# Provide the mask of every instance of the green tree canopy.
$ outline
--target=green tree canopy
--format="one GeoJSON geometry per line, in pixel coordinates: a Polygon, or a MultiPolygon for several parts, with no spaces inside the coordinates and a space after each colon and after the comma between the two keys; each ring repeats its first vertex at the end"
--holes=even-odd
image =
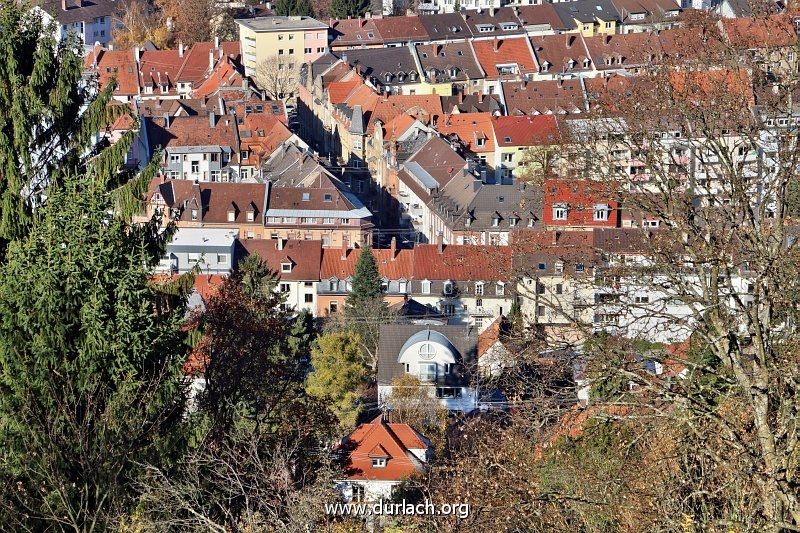
{"type": "Polygon", "coordinates": [[[360,348],[361,341],[357,334],[350,332],[335,332],[319,336],[311,352],[311,362],[313,370],[307,378],[306,389],[310,395],[329,401],[343,428],[352,428],[355,424],[362,407],[359,402],[369,375],[369,370],[360,348]]]}
{"type": "Polygon", "coordinates": [[[28,237],[9,246],[7,261],[0,269],[0,444],[0,479],[16,483],[16,489],[0,493],[0,522],[12,529],[88,531],[93,526],[105,530],[114,513],[133,501],[131,481],[139,475],[141,463],[164,464],[167,454],[181,453],[172,438],[181,427],[184,407],[182,305],[157,306],[163,296],[149,281],[150,270],[160,257],[162,245],[155,223],[133,226],[111,215],[112,200],[103,183],[67,178],[65,186],[50,188],[46,205],[36,210],[36,220],[28,237]]]}
{"type": "Polygon", "coordinates": [[[369,0],[332,0],[330,7],[330,15],[335,18],[361,17],[369,10],[370,6],[369,0]]]}
{"type": "MultiPolygon", "coordinates": [[[[61,182],[67,173],[82,175],[89,165],[109,178],[118,172],[133,140],[133,132],[128,132],[111,148],[104,139],[97,143],[96,134],[122,114],[130,112],[128,106],[110,105],[114,83],[109,83],[98,93],[96,83],[81,83],[83,72],[82,46],[73,39],[57,43],[55,26],[45,24],[40,14],[25,3],[3,1],[0,5],[0,54],[5,58],[0,64],[0,190],[0,243],[25,235],[32,221],[32,207],[43,201],[41,194],[49,184],[61,182]]],[[[113,187],[119,184],[109,179],[109,186],[113,187]]]]}

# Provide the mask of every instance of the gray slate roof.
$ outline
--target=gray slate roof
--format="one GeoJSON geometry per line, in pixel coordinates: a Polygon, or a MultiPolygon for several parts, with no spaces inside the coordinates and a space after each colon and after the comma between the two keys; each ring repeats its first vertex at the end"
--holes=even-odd
{"type": "Polygon", "coordinates": [[[468,369],[474,365],[477,355],[477,330],[468,326],[404,324],[385,324],[380,327],[378,372],[378,384],[389,385],[394,378],[405,373],[404,365],[397,362],[404,346],[413,335],[429,331],[445,336],[455,350],[455,355],[458,363],[454,372],[446,377],[441,384],[449,386],[465,386],[469,384],[470,373],[468,369]]]}

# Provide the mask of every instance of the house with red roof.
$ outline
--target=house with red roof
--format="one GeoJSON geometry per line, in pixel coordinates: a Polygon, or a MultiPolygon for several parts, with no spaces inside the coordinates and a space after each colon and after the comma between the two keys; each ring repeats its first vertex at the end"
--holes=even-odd
{"type": "Polygon", "coordinates": [[[537,67],[530,41],[524,36],[500,37],[495,37],[485,40],[475,40],[471,43],[479,64],[485,75],[482,92],[486,94],[500,94],[500,83],[505,80],[518,80],[537,73],[537,67]]]}
{"type": "Polygon", "coordinates": [[[335,481],[336,487],[347,502],[373,501],[391,498],[394,490],[401,482],[422,474],[432,456],[431,441],[408,424],[386,422],[382,413],[370,422],[360,425],[336,445],[335,450],[342,460],[342,476],[335,481]]]}
{"type": "Polygon", "coordinates": [[[535,116],[496,116],[492,118],[496,148],[495,159],[497,163],[495,167],[495,178],[498,183],[512,183],[514,174],[519,176],[521,165],[525,164],[542,166],[548,161],[547,152],[552,150],[560,144],[560,133],[556,115],[537,115],[535,116]]]}
{"type": "Polygon", "coordinates": [[[586,229],[591,228],[610,228],[621,227],[621,206],[613,184],[600,181],[585,179],[547,179],[544,184],[543,222],[547,227],[558,228],[586,229]]]}

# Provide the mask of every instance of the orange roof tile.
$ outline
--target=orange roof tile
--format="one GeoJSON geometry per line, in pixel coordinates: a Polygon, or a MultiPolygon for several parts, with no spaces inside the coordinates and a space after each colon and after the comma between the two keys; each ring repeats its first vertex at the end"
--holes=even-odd
{"type": "Polygon", "coordinates": [[[553,145],[558,143],[559,133],[557,120],[555,115],[538,115],[536,116],[510,116],[492,117],[492,123],[495,132],[496,140],[499,146],[520,146],[553,145]]]}
{"type": "Polygon", "coordinates": [[[516,64],[521,73],[536,72],[536,64],[531,52],[530,45],[527,38],[501,38],[489,40],[473,41],[472,45],[479,63],[488,78],[495,78],[500,76],[497,65],[516,64]]]}
{"type": "Polygon", "coordinates": [[[468,150],[474,153],[486,153],[493,152],[495,147],[494,136],[494,131],[492,123],[492,114],[488,113],[461,113],[447,116],[446,120],[439,124],[438,129],[444,135],[456,135],[466,146],[468,150]],[[478,147],[478,139],[484,139],[483,145],[478,147]]]}

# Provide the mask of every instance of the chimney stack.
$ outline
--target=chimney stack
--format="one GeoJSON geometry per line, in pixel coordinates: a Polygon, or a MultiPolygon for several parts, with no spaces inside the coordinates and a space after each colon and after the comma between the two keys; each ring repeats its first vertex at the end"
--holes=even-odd
{"type": "Polygon", "coordinates": [[[478,96],[478,100],[480,104],[482,104],[484,103],[484,99],[485,97],[484,93],[479,93],[478,96]]]}
{"type": "Polygon", "coordinates": [[[170,127],[170,116],[168,113],[164,113],[163,118],[164,124],[164,128],[167,129],[170,127]]]}
{"type": "Polygon", "coordinates": [[[133,50],[134,61],[135,61],[138,66],[138,64],[140,60],[140,49],[137,45],[133,50]]]}
{"type": "Polygon", "coordinates": [[[342,236],[342,251],[341,260],[345,260],[347,259],[348,247],[348,243],[347,238],[346,236],[342,236]]]}
{"type": "Polygon", "coordinates": [[[284,248],[284,239],[281,237],[279,237],[276,244],[277,250],[283,250],[284,248]]]}
{"type": "Polygon", "coordinates": [[[67,0],[61,0],[61,7],[63,11],[66,11],[68,8],[67,4],[67,0]]]}
{"type": "Polygon", "coordinates": [[[395,262],[396,256],[396,237],[392,236],[390,245],[391,255],[391,260],[395,262]]]}
{"type": "Polygon", "coordinates": [[[214,48],[217,49],[220,47],[220,40],[218,36],[215,36],[214,39],[214,48]]]}
{"type": "Polygon", "coordinates": [[[179,57],[184,57],[184,43],[181,41],[179,41],[179,57]]]}
{"type": "Polygon", "coordinates": [[[209,124],[210,128],[215,128],[216,126],[216,115],[214,111],[215,110],[210,110],[208,114],[209,120],[209,124]]]}
{"type": "Polygon", "coordinates": [[[500,45],[498,38],[495,36],[493,40],[493,48],[494,52],[497,52],[499,48],[499,43],[500,45]]]}
{"type": "Polygon", "coordinates": [[[561,232],[559,231],[554,231],[553,234],[553,244],[558,244],[559,241],[561,236],[561,232]]]}
{"type": "Polygon", "coordinates": [[[442,233],[440,232],[437,236],[437,246],[438,250],[437,251],[439,255],[443,254],[444,246],[442,233]]]}
{"type": "Polygon", "coordinates": [[[606,34],[604,38],[604,41],[606,45],[609,45],[611,40],[611,36],[610,34],[606,34]]]}
{"type": "Polygon", "coordinates": [[[214,54],[213,50],[210,50],[209,53],[209,71],[212,71],[214,67],[214,54]]]}
{"type": "Polygon", "coordinates": [[[459,104],[463,104],[464,98],[464,90],[463,90],[458,93],[458,102],[459,104]]]}
{"type": "Polygon", "coordinates": [[[495,17],[496,11],[494,6],[492,6],[489,11],[490,17],[495,17]]]}

